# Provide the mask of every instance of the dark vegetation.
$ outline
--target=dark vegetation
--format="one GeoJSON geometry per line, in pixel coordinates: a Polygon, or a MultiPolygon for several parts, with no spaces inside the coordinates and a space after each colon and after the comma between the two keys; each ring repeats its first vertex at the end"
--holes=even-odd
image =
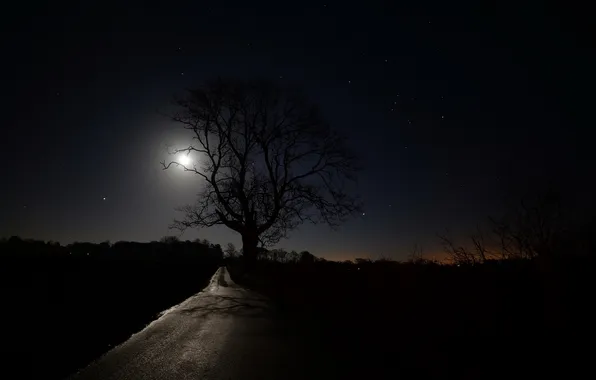
{"type": "Polygon", "coordinates": [[[315,337],[310,346],[313,351],[311,361],[323,356],[331,376],[321,378],[392,378],[396,376],[412,378],[497,378],[502,376],[547,374],[555,368],[570,367],[564,370],[568,374],[579,368],[588,353],[582,348],[593,321],[591,297],[592,293],[594,260],[589,257],[560,257],[549,259],[517,259],[488,261],[480,264],[440,265],[429,261],[405,262],[359,259],[354,262],[332,262],[316,259],[301,260],[281,261],[265,256],[260,259],[254,271],[245,273],[240,259],[228,260],[231,274],[236,282],[270,297],[296,323],[303,336],[315,337]]]}
{"type": "Polygon", "coordinates": [[[59,379],[79,369],[141,329],[165,310],[201,290],[221,263],[223,253],[219,245],[211,245],[206,241],[182,242],[174,237],[168,237],[159,242],[143,243],[125,242],[93,244],[89,243],[78,243],[62,246],[57,243],[12,238],[0,240],[0,285],[2,332],[0,355],[3,366],[2,371],[9,378],[59,379]]]}
{"type": "Polygon", "coordinates": [[[591,363],[586,345],[590,345],[594,322],[593,297],[596,244],[593,220],[577,218],[578,213],[563,212],[558,197],[549,196],[525,200],[504,217],[491,222],[491,231],[474,233],[469,242],[456,243],[451,237],[442,236],[449,263],[440,264],[426,259],[416,251],[408,261],[357,259],[353,261],[331,262],[316,258],[308,252],[262,251],[254,270],[246,271],[243,262],[232,255],[227,259],[230,272],[236,282],[270,297],[288,317],[295,320],[304,337],[313,337],[311,361],[323,356],[330,375],[321,378],[460,378],[468,379],[551,376],[556,369],[570,378],[576,376],[591,363]]]}

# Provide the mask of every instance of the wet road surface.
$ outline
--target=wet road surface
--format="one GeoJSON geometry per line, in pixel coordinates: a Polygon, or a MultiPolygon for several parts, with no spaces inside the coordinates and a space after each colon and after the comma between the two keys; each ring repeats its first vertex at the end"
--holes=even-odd
{"type": "Polygon", "coordinates": [[[162,313],[161,317],[120,345],[116,347],[72,377],[77,380],[100,379],[104,380],[187,379],[289,379],[316,378],[317,363],[307,357],[312,351],[293,333],[290,325],[280,320],[267,300],[254,292],[244,289],[234,283],[225,268],[220,267],[205,289],[176,306],[162,313]]]}

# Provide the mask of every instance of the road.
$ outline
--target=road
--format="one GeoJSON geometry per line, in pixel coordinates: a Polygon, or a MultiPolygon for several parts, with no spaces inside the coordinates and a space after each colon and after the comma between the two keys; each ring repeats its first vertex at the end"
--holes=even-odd
{"type": "Polygon", "coordinates": [[[234,284],[225,268],[221,267],[216,271],[209,284],[204,290],[165,312],[145,328],[70,378],[80,380],[100,379],[104,380],[187,379],[286,379],[311,378],[317,365],[300,353],[309,351],[302,341],[292,332],[292,328],[280,319],[264,297],[234,284]]]}

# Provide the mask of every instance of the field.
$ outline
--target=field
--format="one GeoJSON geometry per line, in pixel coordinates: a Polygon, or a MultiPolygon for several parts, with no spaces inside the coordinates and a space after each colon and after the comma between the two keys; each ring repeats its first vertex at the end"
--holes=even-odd
{"type": "Polygon", "coordinates": [[[359,264],[320,262],[306,264],[263,261],[249,274],[243,271],[241,263],[230,264],[232,277],[239,283],[267,295],[308,335],[317,337],[317,352],[335,363],[332,371],[340,378],[391,378],[397,376],[411,378],[458,378],[473,379],[520,375],[537,376],[558,369],[569,375],[583,366],[581,358],[587,356],[581,345],[592,322],[589,299],[593,263],[576,259],[550,262],[528,260],[495,262],[472,266],[448,266],[429,263],[363,262],[359,264]]]}

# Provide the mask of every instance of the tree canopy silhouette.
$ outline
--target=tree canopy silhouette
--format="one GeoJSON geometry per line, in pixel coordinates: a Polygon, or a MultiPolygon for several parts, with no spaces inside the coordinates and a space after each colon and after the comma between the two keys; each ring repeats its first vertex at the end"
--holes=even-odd
{"type": "Polygon", "coordinates": [[[242,235],[243,254],[248,258],[256,258],[258,245],[269,246],[287,236],[288,232],[305,222],[324,223],[334,227],[360,209],[358,199],[348,193],[348,182],[354,181],[357,168],[355,155],[348,148],[343,137],[333,130],[323,117],[318,107],[308,101],[300,91],[281,87],[268,81],[216,80],[206,82],[202,87],[187,90],[186,96],[175,100],[176,110],[170,117],[193,135],[190,145],[169,152],[178,156],[178,160],[162,163],[164,170],[176,166],[202,177],[205,183],[198,195],[196,203],[180,207],[185,217],[174,221],[172,227],[182,229],[223,225],[242,235]],[[198,162],[189,163],[179,159],[181,154],[200,156],[198,162]]]}

